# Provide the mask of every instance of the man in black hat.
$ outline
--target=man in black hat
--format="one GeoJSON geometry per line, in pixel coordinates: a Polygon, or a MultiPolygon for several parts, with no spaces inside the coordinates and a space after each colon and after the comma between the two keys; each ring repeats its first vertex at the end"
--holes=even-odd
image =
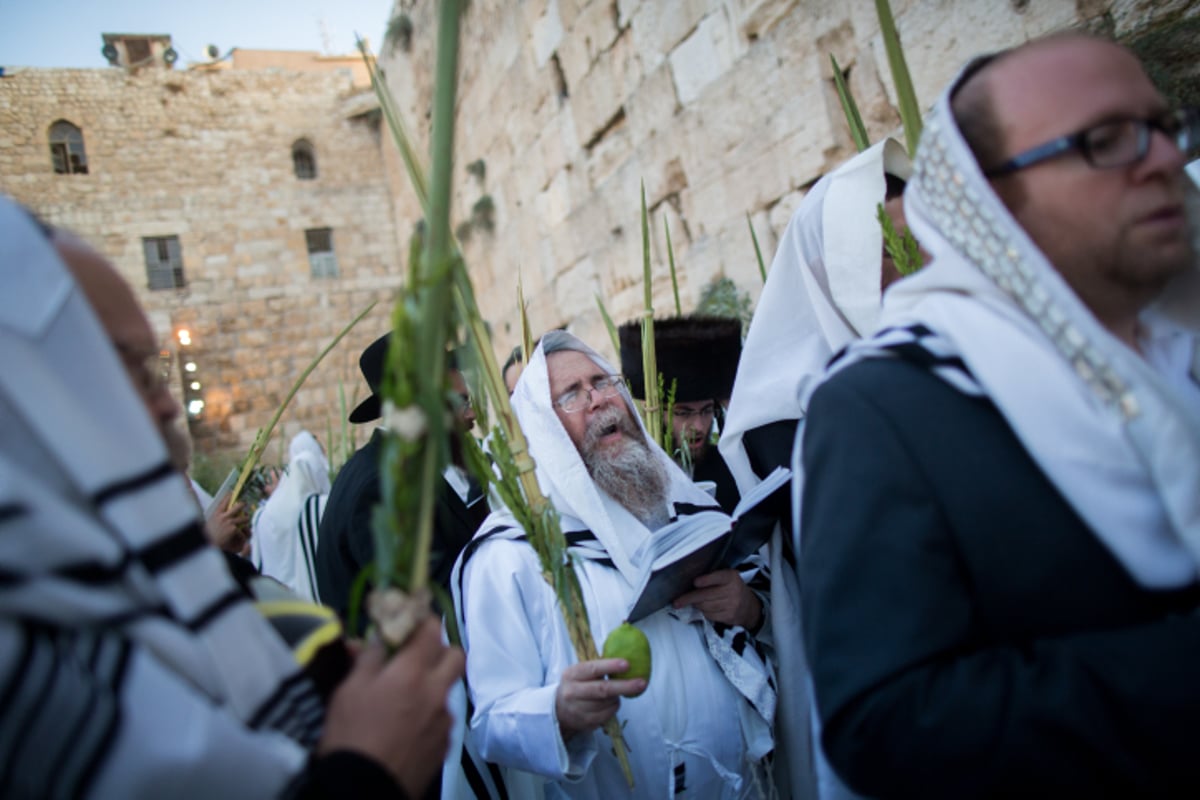
{"type": "MultiPolygon", "coordinates": [[[[655,346],[658,369],[663,379],[663,402],[674,384],[674,401],[662,424],[671,426],[674,459],[698,482],[711,481],[716,485],[715,498],[725,513],[731,513],[739,498],[735,481],[712,441],[714,422],[722,423],[725,405],[731,393],[741,349],[741,322],[735,318],[694,315],[655,321],[655,346]]],[[[619,327],[622,370],[630,383],[631,392],[638,400],[645,397],[640,319],[619,327]]]]}
{"type": "MultiPolygon", "coordinates": [[[[381,501],[379,462],[382,450],[383,432],[377,427],[369,441],[344,464],[333,483],[321,522],[316,561],[317,582],[321,602],[335,609],[345,621],[347,617],[351,587],[358,576],[374,559],[374,542],[371,522],[374,509],[381,501]]],[[[451,463],[444,473],[436,507],[429,577],[444,587],[448,587],[450,572],[461,549],[470,540],[488,512],[480,487],[463,469],[463,459],[457,437],[468,435],[475,419],[464,379],[451,356],[449,365],[451,387],[461,400],[454,409],[458,424],[451,435],[451,463]]],[[[380,419],[382,406],[379,391],[387,350],[391,336],[389,332],[364,349],[359,361],[361,371],[372,393],[351,412],[348,418],[351,423],[361,424],[380,419]]]]}

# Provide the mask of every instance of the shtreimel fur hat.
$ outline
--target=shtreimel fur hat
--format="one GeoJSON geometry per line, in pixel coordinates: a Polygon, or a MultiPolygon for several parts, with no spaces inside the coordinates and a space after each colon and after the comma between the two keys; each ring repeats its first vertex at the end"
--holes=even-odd
{"type": "MultiPolygon", "coordinates": [[[[654,321],[655,345],[658,370],[663,376],[664,397],[670,389],[673,379],[676,383],[675,402],[689,402],[728,398],[732,391],[741,351],[741,321],[732,318],[693,315],[654,321]]],[[[642,399],[645,395],[641,340],[641,320],[635,320],[619,326],[620,357],[623,374],[629,379],[631,391],[636,398],[642,399]]]]}

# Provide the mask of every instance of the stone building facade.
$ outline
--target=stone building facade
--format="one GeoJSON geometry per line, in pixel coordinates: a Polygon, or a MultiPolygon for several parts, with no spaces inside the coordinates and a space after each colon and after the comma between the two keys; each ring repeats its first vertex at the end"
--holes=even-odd
{"type": "Polygon", "coordinates": [[[76,231],[111,259],[137,292],[155,328],[175,356],[172,386],[194,413],[188,418],[199,448],[243,453],[310,360],[360,311],[376,300],[380,304],[314,372],[292,403],[285,419],[284,436],[305,427],[324,441],[340,428],[339,383],[349,405],[364,394],[357,366],[357,353],[389,325],[389,305],[402,274],[390,185],[385,170],[374,98],[360,74],[332,60],[274,67],[268,53],[251,54],[251,68],[177,70],[160,63],[139,68],[10,70],[0,81],[0,190],[31,207],[48,221],[76,231]],[[80,132],[86,172],[71,167],[58,174],[48,139],[62,121],[80,132]]]}
{"type": "MultiPolygon", "coordinates": [[[[641,313],[642,297],[639,186],[644,183],[652,218],[655,308],[661,316],[675,313],[665,254],[664,223],[671,230],[684,313],[694,309],[704,285],[724,275],[755,299],[762,285],[747,222],[749,216],[768,264],[780,235],[807,187],[854,151],[833,84],[831,53],[847,75],[872,140],[902,134],[874,0],[525,0],[471,0],[464,16],[457,146],[457,219],[472,224],[482,197],[492,225],[471,225],[464,250],[485,312],[502,347],[518,342],[516,282],[521,277],[534,329],[565,325],[606,351],[611,349],[594,297],[599,294],[618,323],[641,313]]],[[[1143,43],[1143,55],[1168,59],[1167,70],[1195,88],[1200,4],[1193,0],[890,0],[919,99],[926,108],[963,63],[975,53],[1007,47],[1051,31],[1082,26],[1143,43]]],[[[399,0],[394,12],[411,18],[411,44],[383,53],[393,93],[412,127],[428,118],[431,94],[429,72],[437,3],[399,0]]],[[[416,215],[410,192],[397,190],[397,212],[403,226],[416,215]]]]}
{"type": "MultiPolygon", "coordinates": [[[[644,184],[651,220],[655,304],[660,316],[674,311],[666,262],[664,226],[671,232],[685,314],[715,277],[728,277],[753,300],[762,289],[747,216],[769,265],[777,240],[808,186],[854,151],[834,89],[830,53],[846,75],[872,139],[902,134],[873,0],[470,0],[463,19],[454,215],[479,300],[501,354],[519,340],[516,284],[521,278],[535,331],[565,325],[611,355],[595,297],[601,297],[617,323],[640,314],[642,297],[639,191],[644,184]]],[[[243,452],[303,368],[353,315],[373,301],[382,302],[309,379],[286,417],[285,435],[305,426],[323,439],[340,425],[339,384],[350,407],[362,395],[355,357],[388,323],[388,310],[419,208],[355,59],[236,50],[228,60],[187,71],[158,65],[92,70],[11,70],[0,79],[0,189],[86,238],[112,259],[138,291],[157,329],[196,374],[175,374],[182,400],[205,402],[192,427],[203,448],[243,452]],[[177,255],[183,286],[151,290],[148,262],[155,262],[155,280],[174,282],[177,255]],[[296,150],[306,145],[316,176],[299,178],[296,150]],[[87,172],[76,171],[70,127],[78,129],[87,172]],[[179,345],[179,330],[189,331],[191,345],[179,345]]],[[[969,56],[1077,25],[1105,31],[1137,45],[1178,97],[1199,91],[1200,0],[891,0],[919,99],[926,106],[969,56]]],[[[436,1],[397,0],[393,16],[407,16],[407,35],[381,47],[380,63],[412,133],[427,145],[436,1]]],[[[154,36],[150,54],[164,53],[170,38],[154,36]]]]}

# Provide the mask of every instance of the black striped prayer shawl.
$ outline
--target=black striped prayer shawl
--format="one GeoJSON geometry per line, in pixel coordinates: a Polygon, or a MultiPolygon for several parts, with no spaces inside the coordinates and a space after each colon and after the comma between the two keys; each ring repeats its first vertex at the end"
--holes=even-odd
{"type": "Polygon", "coordinates": [[[276,793],[302,768],[308,747],[319,737],[324,713],[313,688],[277,635],[235,586],[218,551],[207,542],[189,485],[173,468],[103,329],[41,231],[14,204],[0,201],[0,413],[0,796],[81,796],[99,779],[108,787],[173,786],[171,796],[189,795],[188,776],[203,768],[244,770],[240,783],[249,794],[276,793]],[[168,737],[193,746],[193,756],[228,746],[231,759],[223,764],[177,763],[178,776],[150,756],[168,737]],[[202,728],[171,728],[204,720],[202,728]]]}

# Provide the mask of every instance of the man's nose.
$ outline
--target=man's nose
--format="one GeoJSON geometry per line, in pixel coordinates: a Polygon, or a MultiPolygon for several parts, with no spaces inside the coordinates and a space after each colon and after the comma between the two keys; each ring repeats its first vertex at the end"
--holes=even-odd
{"type": "Polygon", "coordinates": [[[155,419],[163,423],[168,423],[179,417],[182,412],[182,407],[169,390],[163,383],[153,390],[153,394],[147,399],[150,412],[155,419]]]}
{"type": "Polygon", "coordinates": [[[593,387],[588,386],[583,390],[587,392],[588,404],[589,411],[601,408],[607,405],[614,398],[604,396],[604,394],[593,387]]]}

